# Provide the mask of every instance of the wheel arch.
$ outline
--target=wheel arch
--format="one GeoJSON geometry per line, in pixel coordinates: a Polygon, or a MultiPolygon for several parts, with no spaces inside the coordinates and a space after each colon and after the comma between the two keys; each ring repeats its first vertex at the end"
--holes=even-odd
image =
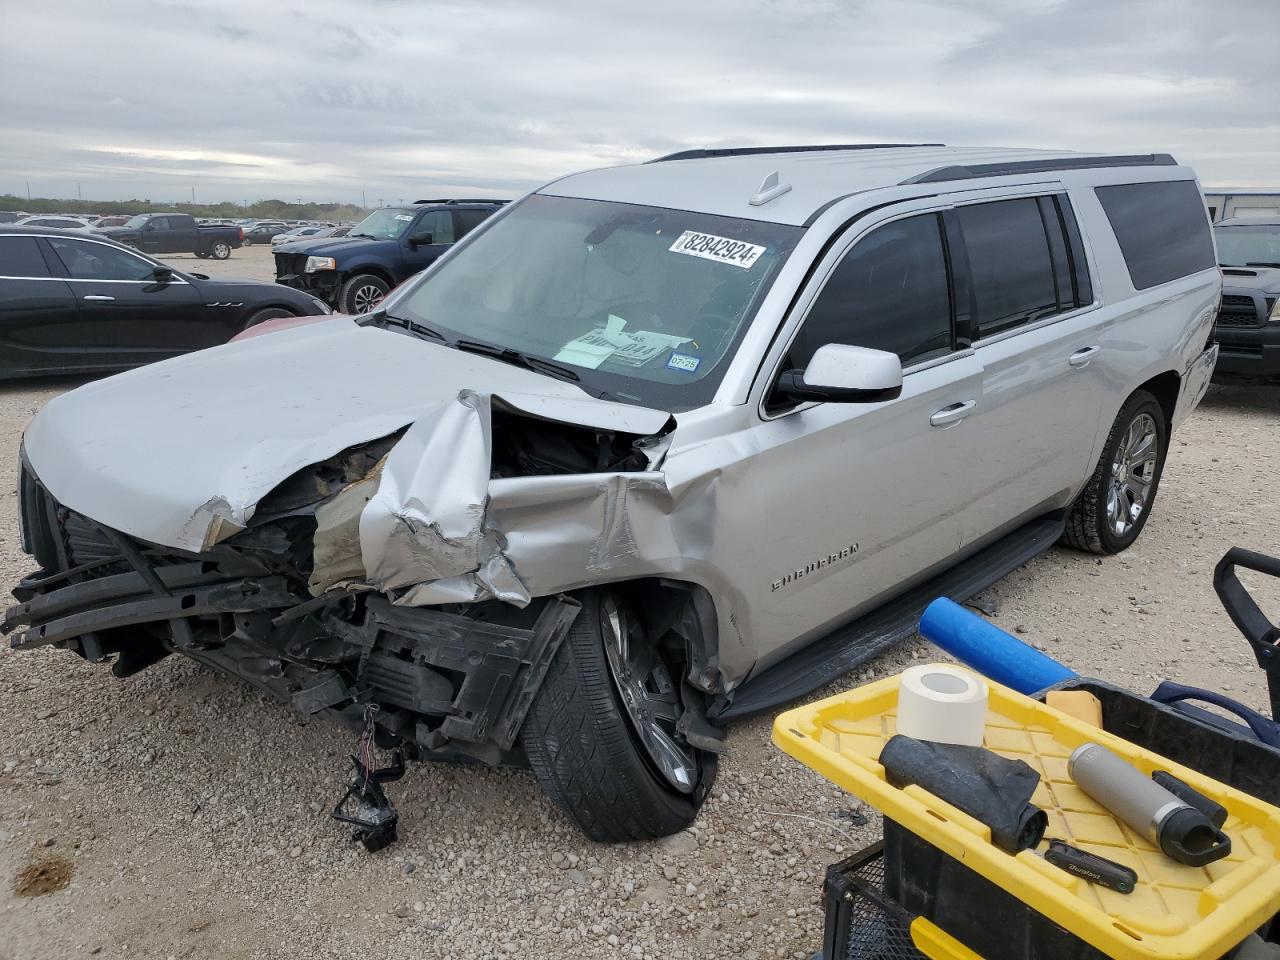
{"type": "Polygon", "coordinates": [[[658,639],[672,632],[684,642],[688,660],[687,680],[696,688],[712,696],[724,692],[724,679],[719,667],[719,627],[715,601],[707,588],[695,582],[663,577],[650,577],[616,582],[607,586],[630,601],[651,638],[658,639]]]}
{"type": "Polygon", "coordinates": [[[339,272],[342,278],[338,286],[347,282],[358,275],[372,275],[385,282],[392,288],[396,287],[396,282],[390,273],[383,265],[367,263],[361,266],[346,268],[342,268],[339,272]]]}
{"type": "Polygon", "coordinates": [[[1165,418],[1166,433],[1171,434],[1173,428],[1174,416],[1181,390],[1182,378],[1175,370],[1168,370],[1148,379],[1138,386],[1134,391],[1143,390],[1155,397],[1165,418]]]}

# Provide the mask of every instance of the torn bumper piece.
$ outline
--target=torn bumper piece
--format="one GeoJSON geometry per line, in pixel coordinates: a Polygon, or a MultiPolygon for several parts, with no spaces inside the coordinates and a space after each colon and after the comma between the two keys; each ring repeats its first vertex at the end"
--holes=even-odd
{"type": "Polygon", "coordinates": [[[179,618],[229,613],[244,613],[292,605],[295,601],[282,578],[243,579],[222,583],[181,585],[169,596],[154,596],[139,575],[124,574],[102,580],[71,584],[7,610],[0,628],[7,633],[22,625],[29,628],[12,635],[11,646],[15,649],[27,649],[74,639],[93,632],[179,618]],[[109,588],[114,585],[117,591],[113,594],[109,588]]]}

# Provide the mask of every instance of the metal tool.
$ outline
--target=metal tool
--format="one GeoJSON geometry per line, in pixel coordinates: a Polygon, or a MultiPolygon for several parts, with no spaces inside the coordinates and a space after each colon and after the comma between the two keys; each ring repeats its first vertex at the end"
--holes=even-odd
{"type": "Polygon", "coordinates": [[[1133,893],[1139,876],[1133,869],[1116,862],[1087,852],[1057,839],[1051,839],[1049,848],[1044,855],[1045,860],[1065,871],[1091,882],[1125,894],[1133,893]]]}

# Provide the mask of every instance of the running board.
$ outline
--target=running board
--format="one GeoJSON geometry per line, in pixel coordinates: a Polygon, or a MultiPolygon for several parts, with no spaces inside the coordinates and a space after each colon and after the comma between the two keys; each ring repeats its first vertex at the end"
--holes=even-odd
{"type": "Polygon", "coordinates": [[[1045,551],[1059,539],[1066,522],[1056,515],[1032,521],[935,577],[893,599],[873,611],[819,639],[744,683],[734,694],[732,701],[713,718],[717,721],[749,715],[786,704],[821,687],[915,634],[921,614],[931,601],[942,595],[959,602],[968,600],[1045,551]]]}

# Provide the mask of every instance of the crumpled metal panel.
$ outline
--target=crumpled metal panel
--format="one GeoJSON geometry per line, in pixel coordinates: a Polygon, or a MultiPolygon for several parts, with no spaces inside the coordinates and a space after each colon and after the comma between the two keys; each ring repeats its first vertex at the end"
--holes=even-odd
{"type": "MultiPolygon", "coordinates": [[[[617,423],[654,434],[669,425],[669,415],[636,409],[615,409],[613,404],[564,403],[548,398],[493,396],[463,390],[454,401],[440,406],[414,423],[388,455],[375,495],[364,508],[360,520],[360,542],[368,584],[396,595],[397,604],[420,605],[498,599],[523,606],[534,596],[599,580],[601,575],[645,559],[635,533],[633,513],[637,508],[659,516],[668,513],[670,498],[661,472],[601,473],[491,479],[491,414],[494,406],[571,424],[610,427],[617,423]],[[531,592],[519,569],[526,567],[539,583],[531,592]],[[521,563],[516,563],[510,548],[514,544],[521,563]]],[[[668,442],[664,438],[647,451],[651,465],[660,461],[668,442]]]]}

